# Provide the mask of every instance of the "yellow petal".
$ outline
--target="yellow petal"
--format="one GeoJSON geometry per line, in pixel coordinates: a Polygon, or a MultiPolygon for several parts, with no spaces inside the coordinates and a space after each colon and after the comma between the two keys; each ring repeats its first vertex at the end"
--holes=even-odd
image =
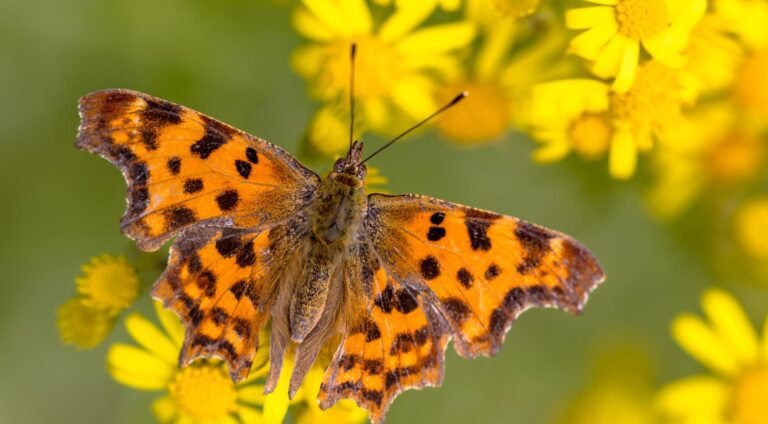
{"type": "Polygon", "coordinates": [[[364,11],[361,15],[362,21],[358,22],[348,21],[348,15],[355,16],[359,13],[361,9],[367,9],[362,0],[302,0],[302,2],[312,15],[327,28],[331,29],[339,37],[354,37],[368,34],[370,30],[370,17],[366,20],[364,17],[364,11]]]}
{"type": "Polygon", "coordinates": [[[281,424],[287,412],[290,401],[288,397],[288,392],[291,373],[293,366],[290,361],[285,361],[278,383],[274,391],[265,397],[263,405],[263,411],[264,421],[269,424],[281,424]]]}
{"type": "Polygon", "coordinates": [[[178,409],[176,403],[168,396],[164,396],[157,399],[152,403],[152,411],[156,419],[161,423],[170,423],[178,414],[178,409]]]}
{"type": "Polygon", "coordinates": [[[427,19],[434,9],[434,5],[426,1],[408,1],[399,3],[396,10],[382,25],[378,33],[378,38],[390,42],[399,40],[427,19]]]}
{"type": "Polygon", "coordinates": [[[238,397],[240,401],[251,404],[256,405],[262,405],[265,399],[264,390],[264,385],[251,384],[246,386],[240,387],[238,389],[238,397]]]}
{"type": "Polygon", "coordinates": [[[569,10],[566,14],[566,27],[570,29],[585,29],[616,22],[614,9],[612,7],[598,6],[593,7],[587,7],[569,10]]]}
{"type": "Polygon", "coordinates": [[[173,312],[168,310],[163,307],[162,302],[155,301],[153,303],[156,314],[163,328],[176,346],[182,346],[185,333],[184,327],[182,326],[180,318],[173,312]]]}
{"type": "Polygon", "coordinates": [[[618,0],[585,0],[587,1],[595,4],[608,5],[616,5],[618,2],[618,0]]]}
{"type": "Polygon", "coordinates": [[[261,413],[257,410],[253,408],[240,405],[238,409],[237,415],[239,416],[239,423],[256,424],[260,424],[266,422],[264,418],[261,413]]]}
{"type": "Polygon", "coordinates": [[[396,49],[401,53],[406,55],[437,54],[467,46],[475,38],[475,27],[471,23],[465,22],[460,22],[433,26],[413,32],[396,45],[396,49]]]}
{"type": "Polygon", "coordinates": [[[679,345],[690,355],[704,365],[717,372],[727,375],[733,375],[738,371],[738,367],[729,353],[722,344],[722,342],[709,326],[697,317],[690,314],[682,314],[673,321],[672,328],[673,336],[679,345]]]}
{"type": "Polygon", "coordinates": [[[302,35],[310,39],[317,41],[326,42],[334,39],[337,35],[333,29],[329,27],[314,15],[303,8],[297,8],[295,12],[292,15],[291,19],[293,27],[302,35]]]}
{"type": "Polygon", "coordinates": [[[370,34],[372,31],[372,18],[369,10],[364,0],[338,0],[340,8],[345,20],[345,24],[353,34],[358,35],[370,34]]]}
{"type": "Polygon", "coordinates": [[[764,322],[763,328],[762,351],[763,359],[767,364],[768,362],[768,315],[767,315],[764,322]]]}
{"type": "Polygon", "coordinates": [[[637,160],[637,147],[634,138],[630,132],[624,129],[618,129],[612,141],[609,157],[609,171],[612,177],[623,180],[631,178],[635,172],[637,160]]]}
{"type": "Polygon", "coordinates": [[[115,344],[110,347],[107,356],[107,367],[111,376],[120,383],[134,388],[148,390],[155,390],[164,388],[170,380],[176,370],[176,366],[172,366],[163,360],[141,349],[126,344],[115,344]]]}
{"type": "Polygon", "coordinates": [[[638,66],[639,54],[639,42],[635,40],[628,40],[623,55],[619,70],[613,85],[613,89],[617,92],[622,93],[626,93],[633,85],[636,75],[638,66]]]}
{"type": "Polygon", "coordinates": [[[702,306],[722,344],[732,355],[733,360],[744,367],[755,363],[758,357],[758,344],[757,335],[752,325],[737,300],[727,293],[721,290],[711,289],[705,293],[702,299],[702,306]]]}
{"type": "Polygon", "coordinates": [[[125,319],[125,325],[128,332],[136,342],[150,352],[155,354],[159,358],[164,360],[173,365],[177,364],[180,347],[171,340],[153,324],[139,314],[134,313],[125,319]]]}
{"type": "Polygon", "coordinates": [[[695,376],[676,381],[663,387],[657,396],[656,403],[657,407],[667,415],[674,417],[684,417],[693,415],[700,416],[721,417],[725,416],[725,409],[729,395],[729,386],[722,381],[710,376],[695,376]]]}
{"type": "Polygon", "coordinates": [[[594,27],[588,30],[583,32],[571,40],[570,47],[570,53],[575,54],[589,60],[594,61],[599,57],[601,51],[612,38],[616,35],[618,28],[615,24],[602,24],[594,27]]]}
{"type": "Polygon", "coordinates": [[[608,78],[616,75],[624,58],[624,53],[628,43],[629,43],[629,39],[617,33],[602,50],[599,54],[591,70],[598,76],[602,78],[608,78]]]}
{"type": "Polygon", "coordinates": [[[664,34],[654,37],[647,38],[642,41],[643,46],[654,59],[663,64],[671,68],[679,68],[685,65],[686,60],[682,53],[684,45],[688,42],[681,43],[667,33],[664,34]]]}
{"type": "Polygon", "coordinates": [[[430,79],[426,77],[414,75],[397,81],[391,89],[391,96],[394,103],[410,116],[415,119],[422,119],[426,117],[436,109],[432,94],[432,83],[430,79]]]}
{"type": "Polygon", "coordinates": [[[478,52],[475,64],[476,75],[478,79],[485,79],[489,78],[500,69],[502,61],[514,42],[516,22],[513,20],[499,22],[488,35],[485,41],[478,52]]]}
{"type": "Polygon", "coordinates": [[[560,137],[560,139],[549,142],[544,146],[538,149],[532,153],[532,159],[539,163],[552,163],[560,160],[570,153],[570,145],[564,137],[560,137]]]}

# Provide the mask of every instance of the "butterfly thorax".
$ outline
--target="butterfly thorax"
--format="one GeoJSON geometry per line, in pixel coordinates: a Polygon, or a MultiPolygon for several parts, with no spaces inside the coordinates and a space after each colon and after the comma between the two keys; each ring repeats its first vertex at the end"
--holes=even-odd
{"type": "Polygon", "coordinates": [[[322,182],[317,190],[314,203],[310,206],[311,220],[311,233],[309,237],[309,253],[304,264],[301,278],[291,301],[289,316],[291,339],[299,344],[314,329],[324,312],[331,287],[332,279],[336,276],[341,261],[357,234],[364,216],[367,203],[364,184],[366,170],[365,165],[359,163],[363,144],[354,143],[346,158],[338,159],[333,170],[322,182]]]}

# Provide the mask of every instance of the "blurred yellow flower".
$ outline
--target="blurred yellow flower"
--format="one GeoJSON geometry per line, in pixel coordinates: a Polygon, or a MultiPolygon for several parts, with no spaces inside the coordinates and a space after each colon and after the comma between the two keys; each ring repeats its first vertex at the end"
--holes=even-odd
{"type": "Polygon", "coordinates": [[[761,48],[768,47],[768,27],[765,22],[768,22],[768,3],[764,0],[711,0],[712,8],[716,16],[723,21],[727,29],[738,36],[749,48],[761,48]]]}
{"type": "Polygon", "coordinates": [[[439,7],[447,11],[456,11],[460,6],[463,0],[387,0],[371,0],[376,4],[382,6],[389,6],[395,3],[399,8],[406,7],[422,8],[425,10],[429,10],[430,12],[436,8],[439,7]]]}
{"type": "Polygon", "coordinates": [[[665,144],[655,151],[652,160],[654,181],[648,192],[647,198],[651,209],[658,217],[666,219],[674,218],[686,210],[688,206],[702,194],[713,189],[732,189],[743,185],[755,179],[765,166],[766,145],[757,135],[745,128],[741,128],[735,109],[732,104],[724,102],[716,102],[694,110],[679,128],[678,135],[673,142],[665,144]]]}
{"type": "Polygon", "coordinates": [[[138,295],[140,287],[139,279],[135,269],[124,257],[117,257],[105,254],[94,258],[89,263],[82,266],[83,275],[76,279],[77,288],[83,299],[83,303],[97,309],[103,309],[114,316],[131,305],[138,295]]]}
{"type": "Polygon", "coordinates": [[[761,341],[751,323],[736,299],[722,290],[710,289],[702,297],[702,307],[707,317],[708,323],[693,314],[682,314],[673,321],[672,330],[675,340],[688,354],[710,369],[713,373],[684,378],[667,385],[660,392],[657,399],[659,410],[667,417],[677,422],[692,423],[714,423],[759,424],[768,422],[768,409],[765,404],[768,397],[768,316],[761,341]]]}
{"type": "Polygon", "coordinates": [[[435,110],[434,92],[435,76],[455,73],[458,68],[455,52],[472,42],[475,32],[474,25],[468,22],[454,22],[417,29],[428,17],[433,6],[428,2],[417,2],[410,6],[399,7],[376,29],[368,5],[362,0],[304,0],[293,16],[293,25],[303,35],[315,43],[297,49],[291,61],[297,72],[310,81],[313,94],[325,101],[348,97],[349,92],[350,46],[354,41],[358,44],[356,66],[356,97],[360,105],[363,119],[375,131],[387,133],[397,132],[390,124],[403,113],[412,121],[424,118],[435,110]]]}
{"type": "Polygon", "coordinates": [[[472,57],[472,63],[467,71],[460,72],[436,92],[440,103],[446,104],[459,93],[466,90],[470,96],[460,104],[444,113],[437,121],[436,126],[441,135],[453,141],[463,144],[477,144],[499,138],[512,126],[520,127],[526,121],[530,90],[533,84],[565,74],[561,56],[565,40],[564,34],[554,26],[540,29],[532,40],[521,40],[525,47],[515,49],[515,45],[524,36],[527,26],[514,20],[501,16],[487,0],[467,0],[466,19],[477,23],[479,28],[477,48],[472,57]]]}
{"type": "Polygon", "coordinates": [[[763,50],[756,51],[747,56],[736,78],[734,86],[734,93],[736,101],[750,116],[758,126],[764,128],[768,123],[768,85],[766,82],[766,75],[768,75],[768,46],[763,50]]]}
{"type": "Polygon", "coordinates": [[[611,100],[611,110],[616,130],[611,146],[609,165],[611,176],[620,179],[628,179],[635,174],[638,153],[649,151],[653,146],[655,140],[662,142],[674,142],[679,136],[679,129],[683,121],[682,107],[692,103],[696,95],[689,81],[686,81],[681,73],[654,60],[645,63],[638,69],[635,81],[630,90],[624,93],[613,93],[611,100]]]}
{"type": "Polygon", "coordinates": [[[523,17],[532,14],[537,11],[542,0],[493,0],[493,4],[497,11],[504,16],[513,17],[523,17]]]}
{"type": "Polygon", "coordinates": [[[591,79],[573,79],[540,84],[533,87],[531,114],[532,136],[544,145],[533,153],[533,159],[542,164],[560,160],[572,151],[587,159],[594,159],[603,157],[610,147],[614,134],[613,122],[608,111],[610,103],[609,90],[606,84],[591,79]]]}
{"type": "Polygon", "coordinates": [[[737,213],[735,222],[736,236],[743,250],[752,257],[759,260],[768,262],[768,195],[752,200],[741,206],[737,213]]]}
{"type": "Polygon", "coordinates": [[[109,334],[114,324],[115,318],[105,310],[95,308],[85,303],[83,297],[74,297],[59,307],[57,311],[57,326],[60,337],[64,344],[74,344],[77,348],[86,349],[93,348],[103,341],[109,334]]]}
{"type": "Polygon", "coordinates": [[[653,378],[650,362],[646,354],[637,347],[628,345],[613,347],[599,354],[595,361],[596,367],[592,380],[587,387],[571,400],[562,414],[554,421],[559,424],[649,424],[658,423],[658,418],[653,411],[653,378]]]}
{"type": "Polygon", "coordinates": [[[680,68],[686,63],[682,52],[688,44],[690,33],[705,13],[707,6],[706,0],[584,0],[601,5],[568,10],[566,17],[567,28],[585,31],[571,41],[571,52],[594,62],[591,70],[601,78],[615,77],[613,88],[619,92],[626,92],[631,88],[637,72],[641,45],[653,58],[669,67],[680,68]]]}
{"type": "Polygon", "coordinates": [[[323,157],[333,159],[345,153],[349,147],[349,119],[348,112],[331,102],[327,104],[317,111],[311,120],[306,135],[306,140],[314,153],[323,157]]]}
{"type": "Polygon", "coordinates": [[[692,31],[689,44],[684,53],[688,59],[682,71],[690,76],[696,85],[698,91],[704,95],[728,88],[733,82],[743,59],[743,48],[734,38],[729,35],[723,21],[715,15],[707,14],[692,31]]]}

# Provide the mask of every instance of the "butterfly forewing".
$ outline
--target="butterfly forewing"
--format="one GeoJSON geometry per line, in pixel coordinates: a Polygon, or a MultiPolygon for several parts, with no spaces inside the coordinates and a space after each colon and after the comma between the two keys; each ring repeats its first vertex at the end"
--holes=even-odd
{"type": "Polygon", "coordinates": [[[142,93],[126,90],[106,90],[90,94],[80,99],[81,122],[76,146],[103,156],[121,169],[128,183],[127,208],[121,222],[123,232],[136,241],[144,250],[155,250],[168,238],[186,228],[204,223],[243,228],[255,227],[275,222],[291,216],[308,204],[320,179],[278,147],[190,109],[142,93]]]}
{"type": "Polygon", "coordinates": [[[366,225],[384,266],[390,269],[394,277],[421,294],[427,301],[432,303],[451,326],[457,352],[466,357],[494,354],[498,351],[509,328],[518,315],[530,307],[556,307],[575,314],[581,310],[589,294],[605,278],[600,265],[587,249],[568,236],[510,217],[421,196],[411,195],[395,196],[371,195],[366,225]]]}

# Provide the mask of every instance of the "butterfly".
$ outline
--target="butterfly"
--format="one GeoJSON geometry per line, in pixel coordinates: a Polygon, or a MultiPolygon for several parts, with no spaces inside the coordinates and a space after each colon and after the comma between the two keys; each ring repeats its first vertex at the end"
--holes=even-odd
{"type": "Polygon", "coordinates": [[[258,332],[270,324],[270,369],[264,389],[268,393],[275,389],[286,352],[294,352],[295,364],[290,380],[289,396],[293,396],[323,347],[330,347],[334,352],[318,394],[321,408],[328,408],[341,398],[350,398],[369,411],[372,422],[381,423],[392,400],[405,389],[440,385],[443,377],[445,350],[450,339],[459,355],[469,358],[498,353],[508,329],[520,314],[531,307],[556,307],[574,314],[581,312],[590,292],[606,278],[597,260],[583,245],[566,235],[512,217],[419,195],[366,194],[363,144],[355,141],[323,179],[281,148],[191,109],[135,91],[114,89],[91,93],[79,99],[80,124],[76,147],[103,156],[121,170],[128,184],[127,203],[120,229],[142,249],[152,252],[174,237],[167,266],[151,293],[181,317],[187,331],[179,360],[182,367],[199,357],[222,357],[227,363],[234,382],[246,378],[257,348],[258,332]]]}

